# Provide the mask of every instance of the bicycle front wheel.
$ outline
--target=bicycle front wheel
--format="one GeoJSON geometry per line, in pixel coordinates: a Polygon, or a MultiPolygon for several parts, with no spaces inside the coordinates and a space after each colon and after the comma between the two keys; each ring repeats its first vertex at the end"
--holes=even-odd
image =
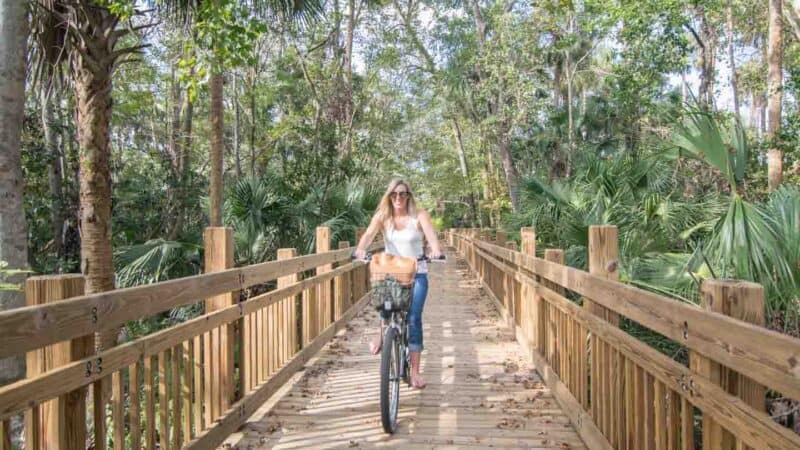
{"type": "Polygon", "coordinates": [[[400,359],[401,357],[399,341],[400,337],[395,328],[389,327],[384,335],[382,348],[381,367],[380,400],[382,425],[385,432],[392,434],[396,431],[399,405],[399,395],[401,374],[400,373],[400,359]]]}

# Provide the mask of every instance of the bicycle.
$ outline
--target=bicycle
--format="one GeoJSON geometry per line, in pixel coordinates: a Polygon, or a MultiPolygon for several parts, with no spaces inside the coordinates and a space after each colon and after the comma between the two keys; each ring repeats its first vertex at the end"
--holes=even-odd
{"type": "MultiPolygon", "coordinates": [[[[411,304],[414,290],[414,277],[417,273],[382,273],[371,273],[372,294],[372,303],[381,313],[382,317],[387,323],[383,335],[381,354],[380,402],[382,427],[386,433],[393,434],[396,430],[399,405],[400,380],[404,381],[411,388],[410,367],[410,353],[408,349],[408,324],[406,317],[411,304]]],[[[442,262],[446,259],[443,254],[440,258],[434,259],[424,256],[417,258],[417,262],[442,262]]],[[[371,261],[372,255],[368,255],[363,261],[367,262],[371,261]]]]}

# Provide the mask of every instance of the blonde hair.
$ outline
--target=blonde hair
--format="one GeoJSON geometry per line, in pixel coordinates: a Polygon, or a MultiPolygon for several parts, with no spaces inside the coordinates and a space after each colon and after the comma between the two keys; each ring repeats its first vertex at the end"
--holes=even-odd
{"type": "Polygon", "coordinates": [[[409,184],[404,180],[400,178],[396,178],[391,181],[385,193],[381,199],[376,210],[376,215],[379,219],[385,231],[393,228],[394,210],[390,196],[390,194],[400,185],[405,186],[409,194],[407,198],[407,209],[410,216],[416,216],[416,204],[409,184]]]}

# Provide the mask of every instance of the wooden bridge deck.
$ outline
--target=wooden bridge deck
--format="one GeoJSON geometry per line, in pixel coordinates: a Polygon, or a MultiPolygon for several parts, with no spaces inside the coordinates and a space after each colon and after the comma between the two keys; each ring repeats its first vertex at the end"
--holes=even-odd
{"type": "Polygon", "coordinates": [[[399,431],[393,436],[384,435],[380,423],[378,394],[379,376],[379,357],[368,355],[367,342],[377,331],[377,315],[368,306],[289,383],[247,421],[242,430],[227,439],[225,446],[243,449],[258,448],[285,448],[450,447],[506,447],[536,449],[575,449],[586,448],[507,326],[503,325],[496,310],[462,260],[451,254],[448,263],[433,267],[424,320],[426,350],[423,355],[423,373],[429,385],[422,391],[402,387],[399,431]]]}

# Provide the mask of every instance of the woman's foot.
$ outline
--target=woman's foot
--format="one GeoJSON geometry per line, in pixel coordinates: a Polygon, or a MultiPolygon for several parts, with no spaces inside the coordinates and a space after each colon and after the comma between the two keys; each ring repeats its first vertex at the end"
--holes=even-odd
{"type": "Polygon", "coordinates": [[[369,347],[370,352],[372,355],[376,355],[380,353],[382,345],[382,336],[383,335],[379,334],[370,342],[369,347]]]}
{"type": "Polygon", "coordinates": [[[416,374],[417,375],[412,374],[411,377],[411,384],[413,388],[419,389],[423,389],[427,386],[425,380],[420,376],[422,375],[416,374]]]}

